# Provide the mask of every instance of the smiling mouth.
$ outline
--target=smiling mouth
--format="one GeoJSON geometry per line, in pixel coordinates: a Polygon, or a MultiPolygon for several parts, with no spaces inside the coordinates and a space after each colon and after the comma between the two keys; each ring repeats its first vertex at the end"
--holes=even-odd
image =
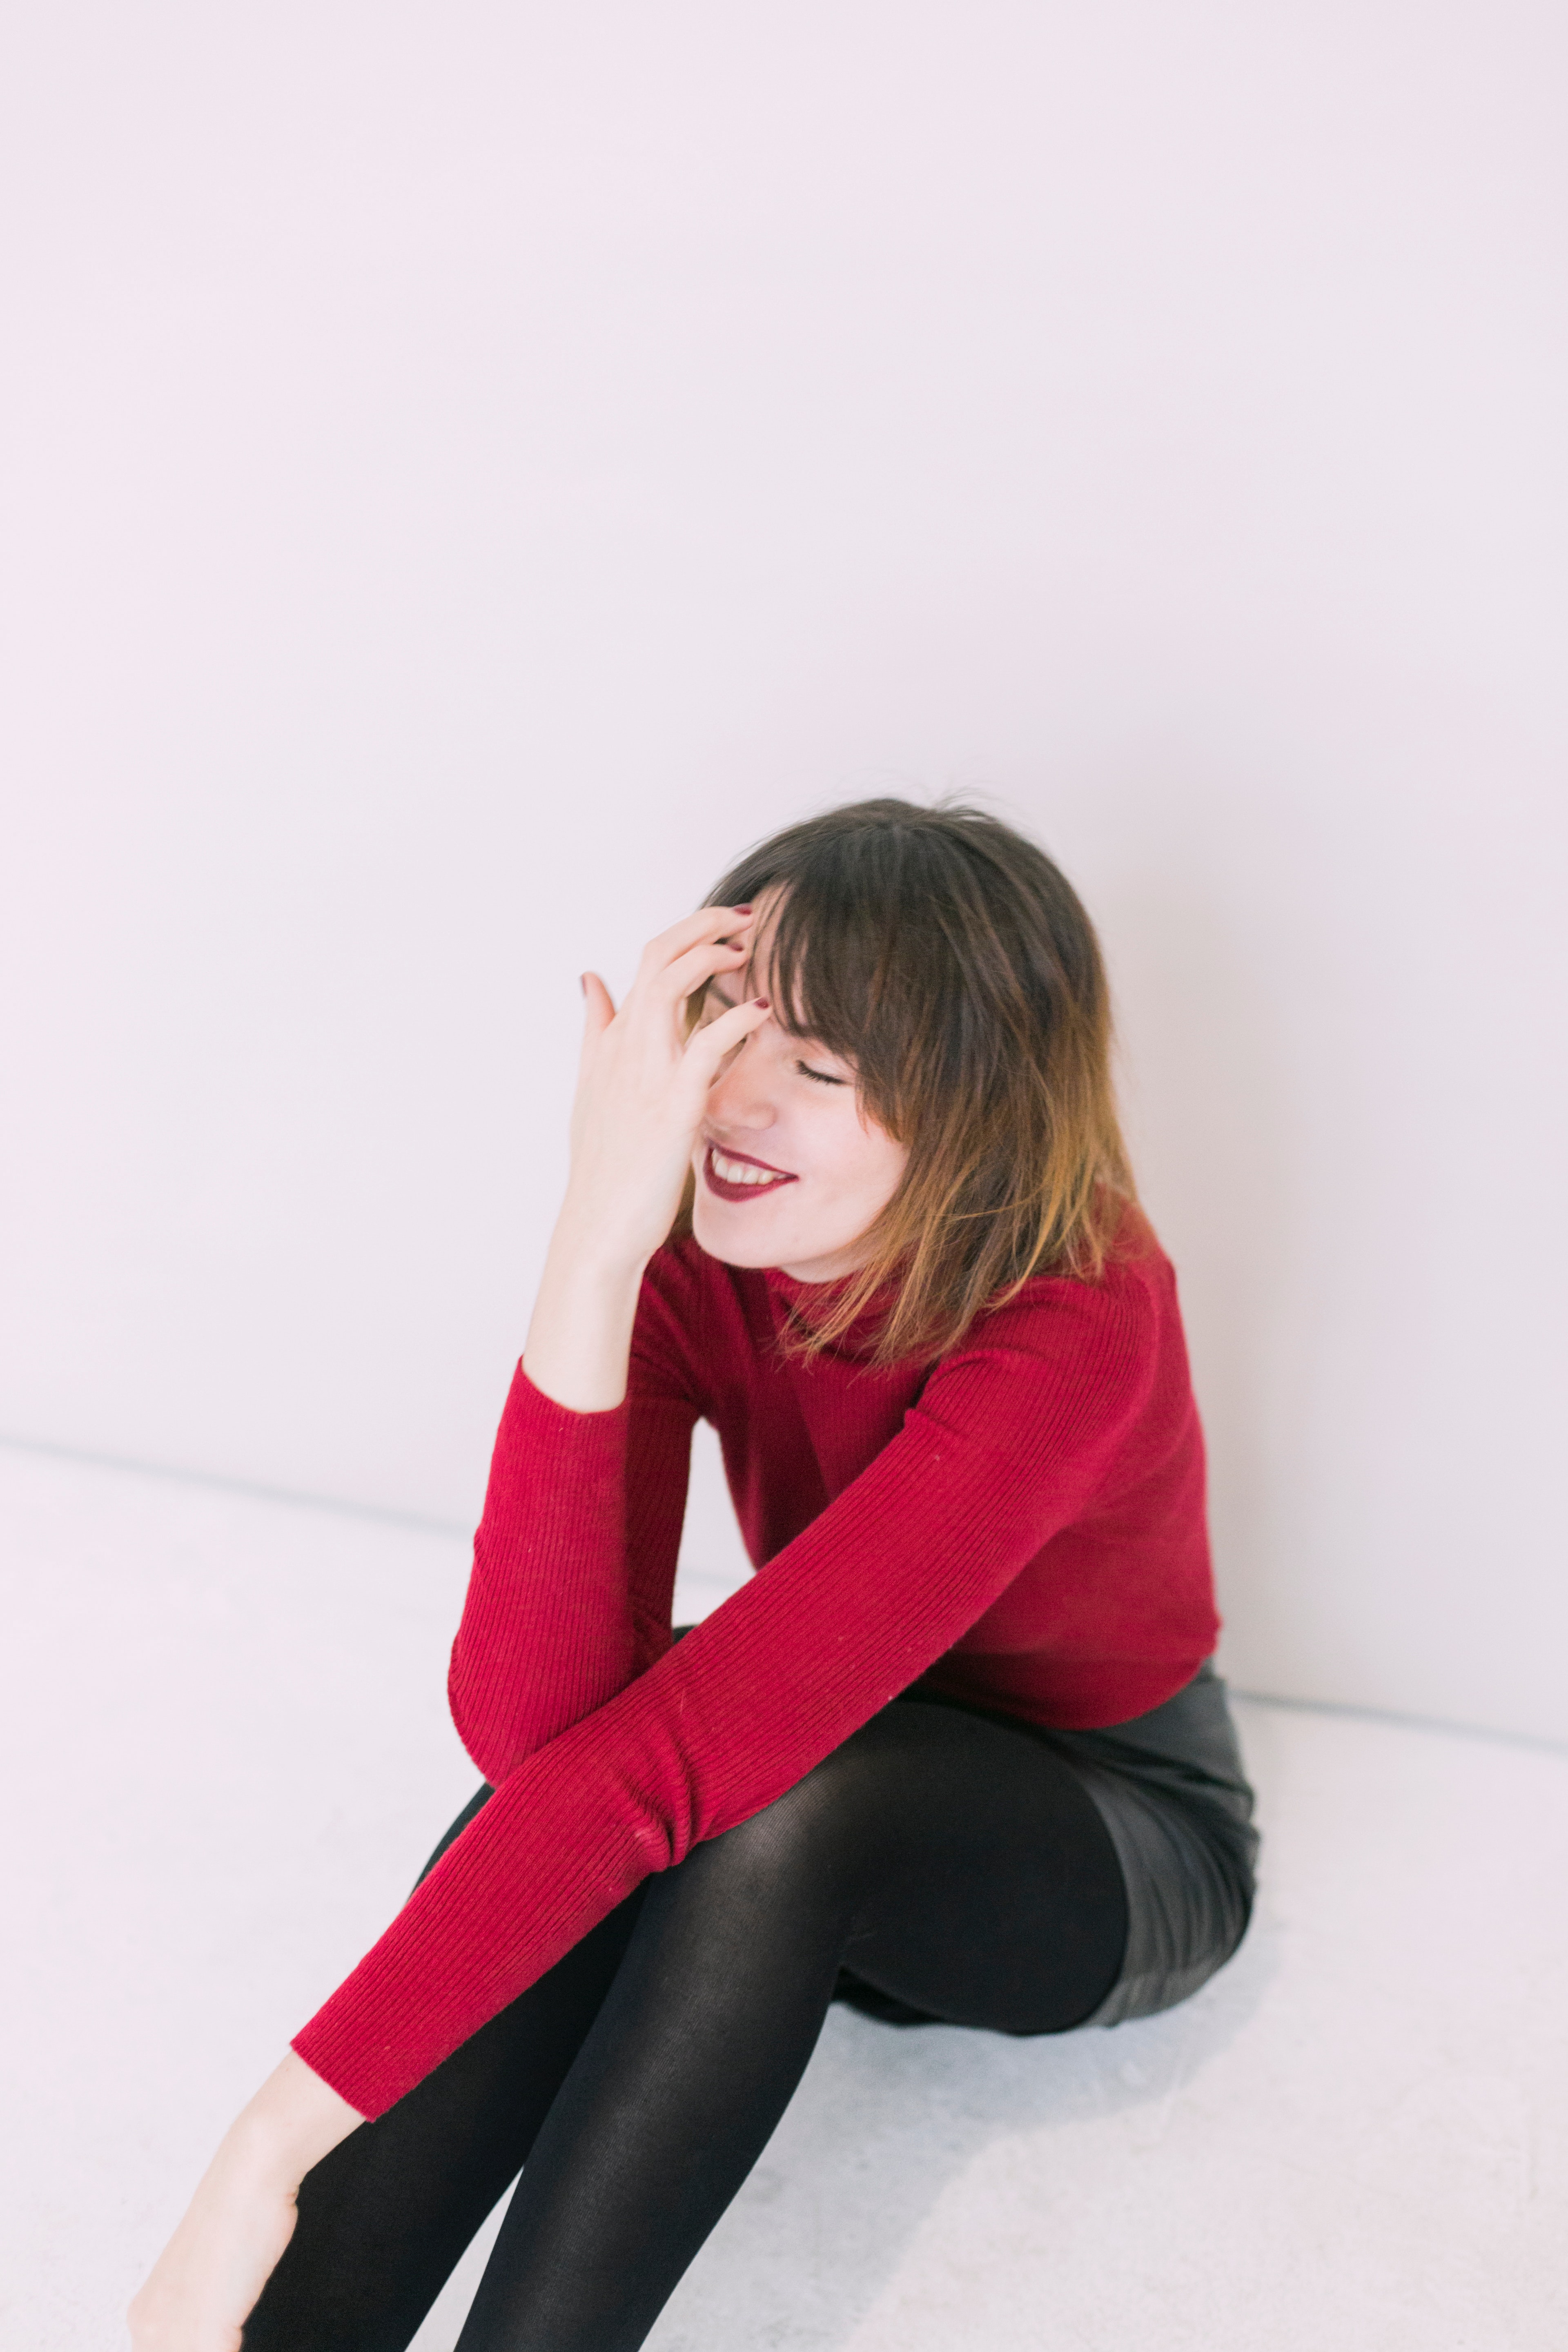
{"type": "Polygon", "coordinates": [[[721,1151],[710,1142],[703,1157],[703,1174],[708,1189],[725,1202],[748,1202],[799,1179],[788,1171],[779,1171],[745,1155],[721,1151]]]}

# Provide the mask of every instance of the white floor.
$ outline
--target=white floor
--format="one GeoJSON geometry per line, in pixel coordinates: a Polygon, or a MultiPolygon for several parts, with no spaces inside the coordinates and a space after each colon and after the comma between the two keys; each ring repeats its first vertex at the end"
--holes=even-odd
{"type": "MultiPolygon", "coordinates": [[[[657,2352],[1558,2352],[1568,2340],[1568,1755],[1247,1702],[1238,1708],[1268,1838],[1261,1911],[1240,1957],[1194,2001],[1160,2020],[1030,2044],[937,2028],[900,2034],[836,2011],[803,2089],[767,2155],[655,2332],[657,2352]]],[[[0,1450],[0,1535],[5,1562],[5,2105],[0,2156],[0,2344],[6,2352],[100,2352],[122,2340],[118,2315],[230,2114],[386,1917],[474,1777],[445,1720],[441,1678],[467,1565],[462,1543],[373,1520],[0,1450]]],[[[480,2246],[419,2335],[420,2352],[451,2352],[480,2246]]]]}

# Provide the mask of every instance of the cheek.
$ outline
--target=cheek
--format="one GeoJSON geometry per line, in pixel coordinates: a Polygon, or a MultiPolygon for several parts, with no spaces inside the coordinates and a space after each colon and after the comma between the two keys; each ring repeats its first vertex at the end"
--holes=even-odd
{"type": "Polygon", "coordinates": [[[908,1150],[879,1127],[863,1125],[857,1118],[851,1135],[846,1139],[845,1161],[846,1188],[875,1213],[879,1213],[896,1191],[907,1165],[908,1150]]]}
{"type": "Polygon", "coordinates": [[[907,1168],[909,1154],[906,1147],[893,1143],[891,1139],[885,1139],[886,1148],[881,1160],[879,1208],[885,1206],[898,1189],[907,1168]]]}

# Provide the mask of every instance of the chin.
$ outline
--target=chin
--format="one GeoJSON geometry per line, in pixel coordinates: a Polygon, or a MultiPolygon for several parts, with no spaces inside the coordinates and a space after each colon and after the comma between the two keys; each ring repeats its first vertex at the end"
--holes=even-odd
{"type": "Polygon", "coordinates": [[[752,1222],[763,1204],[740,1206],[726,1215],[725,1205],[704,1199],[700,1192],[693,1205],[692,1231],[699,1246],[719,1261],[741,1267],[756,1268],[773,1266],[802,1255],[795,1238],[777,1227],[771,1232],[752,1222]]]}

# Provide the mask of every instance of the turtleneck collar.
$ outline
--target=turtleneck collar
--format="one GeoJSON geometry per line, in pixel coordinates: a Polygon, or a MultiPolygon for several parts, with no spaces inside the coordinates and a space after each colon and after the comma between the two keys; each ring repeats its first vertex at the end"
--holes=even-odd
{"type": "MultiPolygon", "coordinates": [[[[852,1274],[816,1283],[802,1282],[777,1266],[763,1270],[769,1294],[784,1315],[811,1328],[820,1324],[847,1292],[856,1278],[852,1274]]],[[[868,1356],[873,1351],[885,1315],[896,1293],[897,1284],[890,1280],[881,1286],[847,1330],[832,1345],[832,1354],[857,1358],[868,1356]]]]}

